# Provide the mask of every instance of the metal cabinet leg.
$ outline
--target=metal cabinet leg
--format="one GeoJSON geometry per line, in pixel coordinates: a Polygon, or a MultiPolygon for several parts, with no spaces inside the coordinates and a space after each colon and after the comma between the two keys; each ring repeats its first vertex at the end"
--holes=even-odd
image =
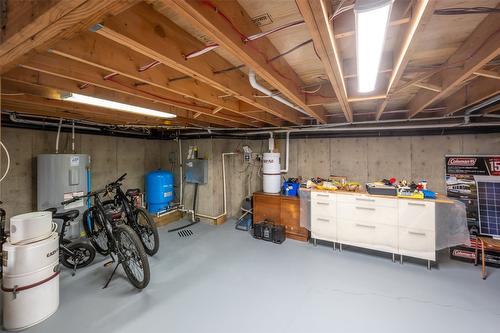
{"type": "Polygon", "coordinates": [[[336,244],[337,243],[333,242],[333,251],[337,250],[336,249],[336,244]]]}
{"type": "Polygon", "coordinates": [[[342,244],[343,243],[339,243],[339,251],[342,252],[343,251],[342,244]]]}
{"type": "Polygon", "coordinates": [[[316,246],[317,246],[317,240],[315,237],[313,240],[313,245],[316,246]]]}
{"type": "Polygon", "coordinates": [[[400,264],[403,264],[403,255],[400,255],[400,264]]]}
{"type": "Polygon", "coordinates": [[[431,270],[431,262],[429,259],[427,262],[427,269],[430,270],[431,270]]]}
{"type": "Polygon", "coordinates": [[[392,261],[394,264],[395,260],[395,255],[396,254],[392,253],[392,261]]]}

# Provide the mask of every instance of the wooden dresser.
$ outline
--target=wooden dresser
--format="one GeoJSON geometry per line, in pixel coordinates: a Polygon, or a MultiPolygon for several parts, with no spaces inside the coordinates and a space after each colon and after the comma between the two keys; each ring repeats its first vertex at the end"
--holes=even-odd
{"type": "Polygon", "coordinates": [[[259,192],[255,192],[253,195],[253,223],[259,223],[267,220],[273,223],[285,226],[287,238],[303,241],[308,241],[309,237],[309,233],[307,229],[300,227],[300,201],[299,197],[286,196],[275,194],[270,194],[259,192]]]}

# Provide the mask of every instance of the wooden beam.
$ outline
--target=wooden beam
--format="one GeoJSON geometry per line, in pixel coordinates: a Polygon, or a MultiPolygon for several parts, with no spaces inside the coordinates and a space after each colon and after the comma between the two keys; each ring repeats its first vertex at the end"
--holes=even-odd
{"type": "Polygon", "coordinates": [[[439,86],[434,84],[428,83],[418,82],[413,83],[414,86],[432,91],[437,92],[441,92],[442,90],[443,89],[439,86]]]}
{"type": "Polygon", "coordinates": [[[424,28],[431,18],[434,11],[435,4],[435,0],[417,0],[414,6],[413,15],[410,23],[402,38],[402,41],[400,47],[396,49],[394,57],[395,61],[394,66],[387,88],[386,93],[389,97],[379,105],[376,116],[376,120],[380,119],[391,95],[405,71],[408,64],[417,44],[418,38],[416,37],[424,28]]]}
{"type": "Polygon", "coordinates": [[[349,122],[353,121],[353,115],[348,100],[346,86],[343,77],[343,71],[341,66],[342,60],[334,38],[333,27],[329,19],[331,12],[331,5],[329,1],[323,0],[298,0],[297,4],[303,16],[309,31],[312,37],[315,48],[322,62],[345,117],[349,122]]]}
{"type": "MultiPolygon", "coordinates": [[[[21,67],[89,84],[99,87],[134,96],[140,97],[154,102],[205,114],[211,115],[212,109],[206,106],[198,105],[189,100],[183,99],[180,96],[158,88],[150,86],[144,86],[139,89],[129,84],[121,82],[118,79],[114,80],[108,80],[104,79],[109,72],[101,70],[98,68],[93,68],[85,64],[55,55],[40,55],[32,58],[29,62],[20,65],[21,67]]],[[[222,113],[213,117],[236,122],[246,125],[254,126],[248,118],[240,117],[235,118],[229,115],[226,119],[222,113]]]]}
{"type": "MultiPolygon", "coordinates": [[[[5,75],[3,79],[22,84],[31,86],[30,90],[25,88],[23,90],[29,92],[38,87],[45,88],[49,87],[58,91],[75,92],[80,94],[103,99],[111,100],[122,103],[135,105],[167,112],[173,113],[182,118],[192,118],[191,113],[193,112],[173,107],[150,100],[142,98],[133,94],[125,94],[115,90],[111,90],[94,86],[89,86],[84,89],[80,89],[81,81],[77,81],[70,79],[39,72],[32,70],[21,68],[16,68],[5,75]]],[[[235,122],[225,118],[221,119],[214,116],[204,115],[196,119],[208,124],[212,123],[221,126],[242,126],[235,122]]],[[[257,126],[250,122],[250,127],[257,126]]]]}
{"type": "Polygon", "coordinates": [[[272,62],[268,61],[280,53],[266,37],[254,41],[246,42],[242,40],[242,35],[249,36],[261,32],[249,16],[237,1],[221,1],[208,5],[204,2],[189,0],[167,0],[173,9],[197,28],[206,33],[217,43],[231,53],[248,67],[255,71],[257,75],[281,92],[285,97],[321,123],[325,123],[324,110],[319,112],[307,106],[305,100],[305,95],[301,89],[303,84],[300,78],[288,64],[284,57],[272,62]]]}
{"type": "MultiPolygon", "coordinates": [[[[257,99],[253,96],[254,93],[246,75],[238,71],[232,71],[221,74],[215,74],[214,70],[231,67],[229,62],[214,52],[205,53],[202,57],[186,60],[185,55],[194,50],[198,50],[205,45],[146,4],[140,4],[117,16],[104,21],[102,27],[95,32],[100,35],[126,46],[146,56],[216,88],[228,95],[233,96],[245,102],[292,123],[297,124],[303,123],[299,116],[298,112],[276,101],[257,99]]],[[[272,121],[274,126],[282,126],[281,122],[269,119],[266,123],[272,121]]]]}
{"type": "Polygon", "coordinates": [[[11,35],[6,42],[0,45],[0,74],[12,69],[23,57],[40,47],[44,48],[60,39],[67,38],[72,35],[85,29],[99,21],[105,16],[109,14],[116,14],[136,3],[138,0],[121,1],[109,0],[63,0],[59,1],[55,1],[52,7],[48,9],[41,15],[37,17],[30,23],[16,33],[11,35]]]}
{"type": "MultiPolygon", "coordinates": [[[[453,92],[460,84],[500,54],[500,22],[496,14],[489,14],[476,28],[466,40],[448,60],[444,66],[445,69],[430,78],[429,83],[439,85],[443,87],[442,92],[435,92],[427,90],[422,90],[409,102],[410,118],[414,117],[424,109],[453,92]]],[[[499,4],[496,8],[500,8],[499,4]]]]}
{"type": "Polygon", "coordinates": [[[453,114],[470,106],[477,104],[494,96],[500,94],[500,81],[498,80],[485,77],[478,77],[471,81],[466,85],[448,97],[444,102],[447,108],[443,115],[453,114]]]}
{"type": "Polygon", "coordinates": [[[493,79],[500,80],[500,74],[497,73],[497,72],[489,70],[479,70],[474,72],[474,75],[480,76],[493,79]]]}
{"type": "Polygon", "coordinates": [[[146,70],[140,71],[139,68],[153,61],[149,58],[135,52],[126,47],[109,40],[92,32],[85,32],[70,40],[60,42],[52,47],[50,52],[67,58],[85,63],[135,80],[202,102],[225,108],[232,111],[239,112],[237,100],[227,99],[220,98],[221,92],[201,82],[196,82],[193,80],[178,80],[173,84],[168,80],[183,74],[163,65],[156,66],[146,70]]]}

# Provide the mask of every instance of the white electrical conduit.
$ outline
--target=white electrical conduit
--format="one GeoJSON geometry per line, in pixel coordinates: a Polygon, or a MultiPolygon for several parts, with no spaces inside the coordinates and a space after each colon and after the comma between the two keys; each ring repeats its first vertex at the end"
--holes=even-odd
{"type": "Polygon", "coordinates": [[[179,193],[179,201],[181,206],[183,206],[183,180],[184,182],[183,175],[183,169],[182,150],[181,140],[182,139],[178,138],[178,143],[179,163],[179,169],[180,175],[179,182],[180,186],[179,193]]]}
{"type": "Polygon", "coordinates": [[[55,150],[57,155],[59,151],[59,143],[60,133],[62,125],[62,123],[63,119],[61,118],[60,118],[57,134],[56,139],[56,145],[55,150]]]}
{"type": "Polygon", "coordinates": [[[75,121],[73,121],[72,124],[72,153],[75,153],[75,121]]]}
{"type": "Polygon", "coordinates": [[[256,75],[254,71],[250,69],[249,74],[249,81],[252,87],[257,90],[266,95],[298,111],[308,116],[311,116],[301,108],[293,104],[287,100],[280,96],[272,93],[272,92],[258,83],[257,83],[256,79],[256,75]]]}
{"type": "Polygon", "coordinates": [[[289,163],[289,143],[290,131],[286,132],[286,162],[285,169],[280,170],[281,173],[288,173],[289,163]]]}
{"type": "Polygon", "coordinates": [[[3,142],[0,141],[1,148],[5,151],[7,159],[7,164],[6,169],[4,173],[0,179],[0,182],[4,180],[4,179],[8,173],[10,169],[10,155],[7,149],[3,143],[3,142]]]}
{"type": "Polygon", "coordinates": [[[237,155],[237,153],[233,152],[229,152],[231,153],[222,153],[222,166],[223,186],[223,213],[217,216],[212,216],[196,213],[196,217],[209,218],[207,219],[217,220],[222,217],[227,215],[226,184],[225,159],[225,156],[233,155],[237,155]]]}

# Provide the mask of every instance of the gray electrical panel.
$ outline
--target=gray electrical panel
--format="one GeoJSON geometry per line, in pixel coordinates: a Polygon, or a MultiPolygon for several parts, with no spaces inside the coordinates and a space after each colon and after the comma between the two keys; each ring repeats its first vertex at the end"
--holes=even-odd
{"type": "Polygon", "coordinates": [[[189,183],[206,184],[208,181],[208,160],[204,159],[191,159],[186,161],[185,166],[186,164],[186,182],[189,183]]]}
{"type": "MultiPolygon", "coordinates": [[[[90,162],[90,156],[82,154],[42,154],[37,156],[37,208],[39,211],[54,207],[60,212],[66,211],[72,209],[78,209],[81,215],[77,218],[79,222],[86,207],[86,200],[82,199],[63,207],[60,202],[73,198],[73,196],[82,195],[88,192],[88,185],[87,168],[90,162]]],[[[79,233],[79,223],[77,224],[78,230],[68,230],[68,236],[78,237],[79,233]]]]}

